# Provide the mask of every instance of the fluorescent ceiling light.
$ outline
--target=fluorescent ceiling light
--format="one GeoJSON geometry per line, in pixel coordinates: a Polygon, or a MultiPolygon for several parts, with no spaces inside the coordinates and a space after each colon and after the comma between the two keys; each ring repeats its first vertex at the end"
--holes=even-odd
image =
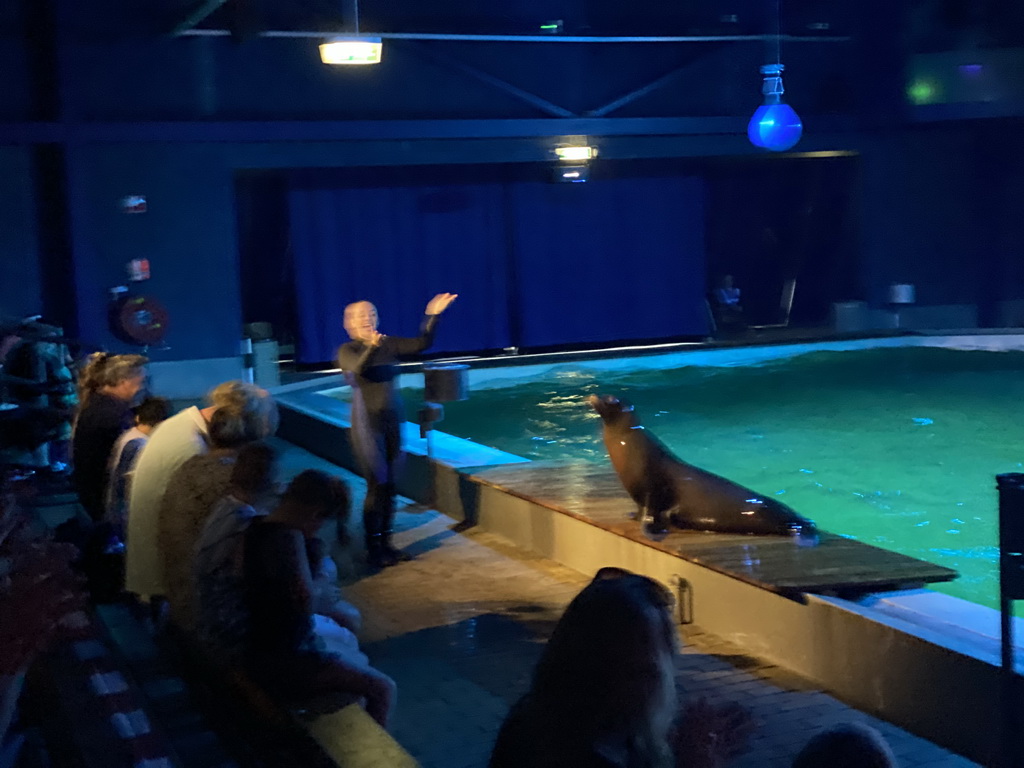
{"type": "Polygon", "coordinates": [[[382,41],[380,37],[354,36],[350,37],[335,37],[327,40],[319,46],[322,63],[336,65],[352,65],[375,64],[381,62],[382,48],[382,41]]]}
{"type": "Polygon", "coordinates": [[[559,159],[565,161],[576,161],[576,162],[589,160],[595,157],[597,153],[595,147],[587,146],[569,146],[565,147],[556,147],[555,152],[559,159]]]}

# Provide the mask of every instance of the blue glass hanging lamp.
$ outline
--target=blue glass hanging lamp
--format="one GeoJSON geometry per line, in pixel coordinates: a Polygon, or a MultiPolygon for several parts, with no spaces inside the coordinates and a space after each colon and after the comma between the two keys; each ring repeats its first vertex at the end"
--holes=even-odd
{"type": "Polygon", "coordinates": [[[763,78],[762,91],[764,102],[755,112],[748,124],[748,138],[753,145],[770,151],[781,152],[791,149],[799,140],[802,133],[802,123],[795,111],[782,100],[784,89],[782,79],[784,67],[781,63],[781,0],[774,0],[774,34],[765,38],[769,63],[759,68],[763,78]]]}
{"type": "Polygon", "coordinates": [[[760,70],[763,77],[762,93],[764,97],[764,103],[757,108],[748,124],[748,138],[753,145],[772,151],[780,152],[788,150],[798,142],[802,134],[802,122],[792,107],[782,100],[784,89],[781,76],[784,66],[780,63],[762,65],[760,70]]]}

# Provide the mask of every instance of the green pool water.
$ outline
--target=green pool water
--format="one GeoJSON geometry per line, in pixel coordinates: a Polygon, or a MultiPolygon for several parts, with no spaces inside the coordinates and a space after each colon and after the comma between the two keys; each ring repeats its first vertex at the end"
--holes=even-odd
{"type": "MultiPolygon", "coordinates": [[[[934,589],[992,607],[998,607],[996,473],[1024,471],[1020,411],[1024,396],[1024,352],[961,351],[938,348],[893,348],[814,353],[768,363],[730,367],[685,367],[668,370],[600,373],[564,369],[551,378],[518,380],[511,387],[474,390],[468,401],[448,404],[441,430],[532,459],[574,458],[605,462],[599,420],[582,401],[589,393],[612,394],[633,401],[642,422],[682,458],[767,494],[774,494],[824,529],[959,570],[960,579],[934,589]]],[[[420,398],[419,392],[405,390],[409,410],[420,398]]]]}

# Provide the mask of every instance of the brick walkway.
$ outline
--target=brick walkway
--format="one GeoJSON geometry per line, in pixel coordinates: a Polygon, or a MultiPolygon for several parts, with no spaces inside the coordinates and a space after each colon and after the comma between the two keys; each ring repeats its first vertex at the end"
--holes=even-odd
{"type": "MultiPolygon", "coordinates": [[[[506,710],[525,690],[543,642],[567,603],[589,581],[584,575],[509,546],[496,536],[472,531],[455,533],[452,520],[431,510],[407,504],[398,515],[397,543],[418,556],[414,560],[371,576],[361,576],[358,562],[350,565],[345,594],[364,614],[363,646],[375,665],[392,676],[399,685],[399,701],[391,732],[426,768],[483,768],[506,710]]],[[[966,768],[975,764],[893,726],[860,713],[786,671],[764,663],[693,627],[681,627],[683,648],[677,664],[679,689],[685,697],[705,697],[714,702],[740,701],[752,711],[758,723],[750,751],[732,763],[735,768],[771,768],[787,766],[800,747],[819,729],[839,722],[860,721],[876,726],[889,740],[903,768],[966,768]]],[[[347,478],[358,511],[364,488],[361,480],[288,444],[280,443],[287,475],[306,467],[320,467],[347,478]]]]}

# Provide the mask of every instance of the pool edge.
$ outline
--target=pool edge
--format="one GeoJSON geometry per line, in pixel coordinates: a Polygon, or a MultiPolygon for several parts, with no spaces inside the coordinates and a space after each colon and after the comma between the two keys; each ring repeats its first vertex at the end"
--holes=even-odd
{"type": "MultiPolygon", "coordinates": [[[[999,669],[989,651],[943,633],[940,628],[886,611],[873,601],[877,596],[858,602],[808,593],[796,599],[772,593],[570,516],[472,479],[444,457],[430,458],[420,442],[410,448],[399,490],[403,495],[435,508],[454,519],[498,535],[522,548],[588,575],[609,564],[643,573],[677,589],[692,623],[758,656],[806,678],[855,707],[983,764],[993,764],[998,748],[996,723],[999,717],[999,669]]],[[[279,436],[347,469],[355,470],[344,419],[325,420],[322,414],[282,401],[279,436]]],[[[495,463],[522,458],[496,452],[495,463]]]]}

